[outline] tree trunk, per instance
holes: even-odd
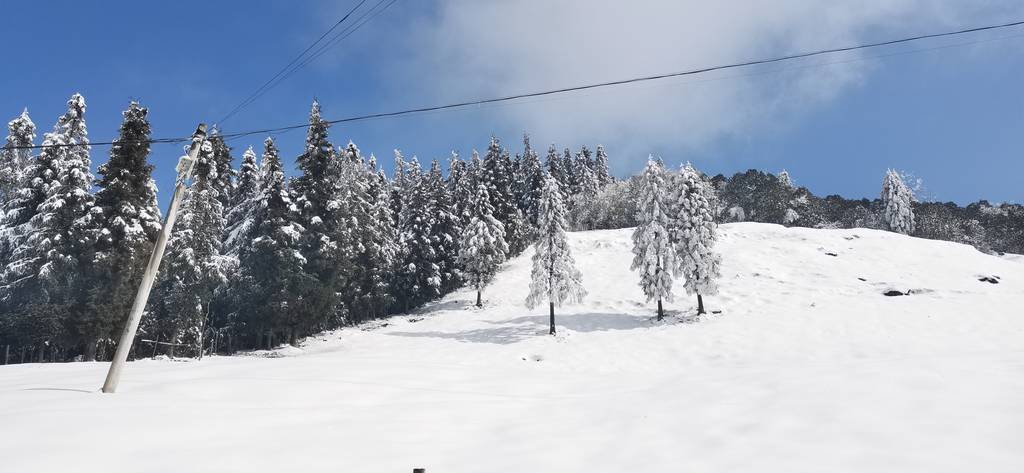
[[[554,308],[555,306],[553,302],[549,302],[550,324],[550,335],[556,335],[555,318],[555,313]]]
[[[660,321],[663,319],[664,312],[663,311],[663,307],[662,300],[660,297],[658,300],[658,305],[657,320]]]
[[[6,345],[5,344],[4,359],[3,365],[7,365],[9,361],[10,344]]]
[[[700,294],[697,294],[698,306],[698,315],[706,313],[704,307],[702,297]]]
[[[153,352],[152,357],[154,358],[156,357],[158,353],[159,341],[159,335],[155,337],[153,348]]]
[[[293,346],[297,346],[297,342],[296,331],[294,327],[290,327],[288,336],[289,340],[289,345]]]
[[[96,361],[97,349],[98,340],[91,340],[86,343],[84,354],[84,361],[91,362]]]
[[[479,290],[477,290],[477,294],[476,305],[478,307],[482,307],[481,291]]]
[[[27,347],[23,346],[21,348],[19,362],[23,364],[25,361],[25,356]]]
[[[269,350],[273,349],[274,345],[274,330],[269,330],[267,336],[267,349]]]
[[[41,363],[44,362],[45,346],[45,344],[41,344],[37,355],[37,362]]]

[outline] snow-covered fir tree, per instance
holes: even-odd
[[[700,175],[688,162],[676,177],[672,194],[674,203],[671,207],[675,213],[671,221],[670,233],[675,255],[674,275],[684,278],[683,284],[687,294],[696,295],[698,303],[698,314],[705,313],[702,295],[713,295],[717,293],[717,280],[719,276],[720,257],[714,250],[714,245],[717,239],[717,225],[714,221],[711,204],[708,198],[710,190]]]
[[[234,189],[234,179],[233,158],[231,154],[231,149],[226,143],[218,129],[214,127],[210,134],[209,140],[213,148],[213,163],[217,176],[211,184],[213,189],[217,191],[221,204],[224,209],[231,209],[232,197]]]
[[[402,228],[402,223],[399,216],[402,214],[402,202],[403,196],[407,191],[406,169],[407,165],[399,149],[395,149],[394,152],[393,176],[391,182],[391,204],[392,214],[395,216],[397,228]]]
[[[592,229],[594,224],[594,211],[593,207],[600,188],[594,169],[594,164],[591,158],[591,153],[584,145],[575,158],[572,166],[575,186],[573,190],[573,227],[579,229]]]
[[[615,181],[610,172],[608,158],[603,145],[598,145],[596,151],[594,162],[594,172],[598,187],[602,189]]]
[[[440,296],[442,279],[440,266],[436,262],[438,258],[436,245],[433,236],[433,226],[435,206],[427,177],[421,171],[418,159],[414,156],[408,165],[407,180],[407,191],[403,197],[400,236],[401,263],[396,276],[396,289],[405,310]]]
[[[161,291],[170,320],[165,321],[171,343],[185,345],[189,354],[198,355],[204,345],[204,336],[215,291],[227,281],[220,260],[224,227],[224,213],[218,181],[217,160],[213,143],[209,139],[202,144],[193,172],[193,182],[183,198],[174,230],[168,244],[168,250],[163,273],[165,291]]]
[[[370,270],[365,273],[364,286],[364,303],[369,307],[371,316],[379,317],[387,315],[396,299],[391,289],[395,265],[399,252],[397,228],[394,214],[390,206],[391,200],[390,185],[383,170],[376,169],[376,159],[371,155],[370,163],[371,179],[368,193],[371,199],[370,219],[371,225],[370,239],[364,243]]]
[[[0,298],[7,299],[7,307],[13,311],[36,319],[31,323],[49,327],[45,336],[55,338],[62,329],[70,344],[81,345],[85,343],[84,325],[87,312],[87,269],[92,262],[91,257],[94,242],[89,231],[94,214],[93,177],[90,171],[90,149],[84,117],[86,106],[84,98],[75,93],[67,102],[68,110],[58,121],[53,130],[44,137],[44,148],[29,170],[27,188],[18,192],[25,198],[16,200],[13,218],[20,220],[27,216],[27,221],[13,229],[12,248],[10,258],[0,277]],[[25,203],[36,203],[34,209],[23,208]]]
[[[300,175],[293,180],[296,203],[302,214],[301,224],[305,231],[302,240],[302,254],[306,261],[305,271],[319,282],[310,286],[309,293],[304,294],[299,311],[302,329],[306,332],[330,325],[342,317],[343,309],[339,295],[352,271],[351,238],[345,201],[338,199],[339,190],[342,180],[340,162],[328,138],[329,124],[322,119],[320,105],[314,100],[311,110],[304,152],[297,159]]]
[[[454,214],[462,225],[467,225],[471,217],[469,210],[474,196],[475,189],[472,185],[467,164],[461,159],[456,151],[452,151],[449,161],[449,170],[447,180],[448,191],[451,196],[452,202],[452,209]]]
[[[30,118],[26,107],[21,115],[8,123],[8,133],[4,147],[0,151],[0,212],[2,212],[3,204],[12,198],[14,193],[22,187],[24,175],[31,163],[32,155],[32,150],[23,148],[33,146],[36,134],[36,127]]]
[[[387,217],[382,221],[375,219],[376,203],[378,196],[377,181],[378,177],[375,171],[371,170],[355,144],[350,141],[344,153],[340,199],[344,201],[348,209],[352,238],[353,271],[344,298],[349,307],[348,323],[357,323],[376,317],[387,304],[386,278],[393,258],[385,252],[389,251],[388,240],[388,231],[381,227],[391,224],[391,219]],[[375,158],[372,167],[376,168]]]
[[[788,189],[792,189],[795,188],[794,184],[790,175],[784,168],[783,170],[778,173],[777,177],[782,186]]]
[[[516,193],[519,200],[518,206],[524,215],[531,229],[536,229],[538,220],[539,204],[543,190],[545,174],[538,155],[531,147],[528,135],[524,135],[524,151],[517,172],[515,182],[518,188]]]
[[[89,337],[84,354],[86,361],[95,359],[97,342],[100,338],[113,337],[127,316],[144,269],[162,225],[156,197],[156,186],[152,176],[153,166],[148,163],[151,127],[147,117],[148,111],[137,102],[131,102],[124,112],[119,134],[111,148],[109,160],[98,168],[98,180],[92,229],[96,242],[95,255],[90,274],[90,319],[86,332]]]
[[[567,167],[567,163],[563,162],[562,156],[553,143],[549,147],[545,164],[548,175],[552,177],[558,182],[561,189],[567,189],[569,179]]]
[[[914,197],[912,191],[904,182],[900,174],[890,168],[884,178],[881,194],[881,199],[884,206],[884,220],[891,231],[909,235],[915,231],[915,217],[913,207]]]
[[[648,301],[658,300],[658,321],[664,317],[663,301],[673,301],[672,287],[673,281],[671,271],[676,267],[675,254],[669,232],[672,226],[672,221],[667,203],[668,190],[663,166],[651,156],[642,174],[637,220],[638,224],[633,234],[633,251],[634,257],[631,268],[640,272],[640,285]]]
[[[433,160],[430,171],[425,176],[425,189],[434,211],[431,228],[431,238],[435,247],[436,263],[440,269],[441,283],[440,289],[442,294],[449,292],[461,285],[461,276],[458,264],[458,236],[462,230],[461,222],[452,211],[451,197],[445,185],[439,160]]]
[[[487,186],[482,182],[477,185],[469,212],[470,219],[466,227],[462,230],[459,248],[459,260],[466,282],[477,291],[477,306],[482,308],[482,299],[481,295],[483,288],[493,280],[499,266],[507,258],[508,246],[504,238],[505,232],[504,225],[494,217]]]
[[[555,321],[555,307],[567,303],[578,303],[588,294],[583,286],[581,275],[571,254],[566,235],[566,210],[563,197],[556,180],[546,175],[539,205],[539,225],[534,246],[535,252],[532,261],[530,292],[526,299],[526,306],[531,309],[547,301],[549,308],[549,334],[556,334]]]
[[[508,151],[502,148],[498,139],[493,135],[482,163],[481,180],[486,183],[494,215],[505,226],[505,240],[509,247],[509,256],[514,256],[519,254],[526,248],[528,240],[526,223],[516,204],[512,199],[515,177],[513,173],[512,164]]]
[[[265,332],[282,332],[285,339],[294,344],[297,338],[305,334],[299,332],[298,298],[306,292],[306,287],[316,282],[303,271],[305,261],[300,252],[303,229],[300,223],[299,209],[294,205],[287,187],[282,164],[273,138],[266,138],[260,170],[252,200],[254,205],[248,205],[246,219],[251,223],[243,229],[240,238],[247,243],[239,247],[239,272],[233,283],[233,296],[241,323],[235,330],[261,341]]]
[[[243,153],[242,160],[237,174],[238,178],[231,194],[230,205],[227,212],[224,252],[229,255],[237,255],[240,246],[249,243],[241,236],[247,234],[247,227],[253,223],[246,217],[252,214],[251,206],[256,205],[260,182],[261,172],[257,163],[255,152],[251,146]],[[265,143],[264,160],[267,156],[266,149],[267,143]]]

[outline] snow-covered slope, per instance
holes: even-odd
[[[657,324],[630,271],[630,230],[576,233],[569,236],[589,294],[586,304],[559,309],[559,337],[548,337],[544,307],[531,312],[523,308],[529,277],[529,254],[509,262],[485,295],[486,309],[469,308],[474,294],[460,291],[412,316],[394,318],[373,331],[352,329],[327,334],[277,358],[216,357],[197,362],[141,361],[129,365],[117,395],[98,394],[106,363],[0,366],[0,471],[191,471],[402,472],[421,465],[432,472],[481,472],[765,471],[1014,472],[1024,467],[1024,263],[985,255],[969,247],[869,230],[813,230],[758,224],[722,225],[723,276],[720,295],[707,298],[708,309],[722,312],[695,319],[695,301],[683,295],[666,306],[675,312],[671,320]],[[888,290],[911,295],[884,297]]]

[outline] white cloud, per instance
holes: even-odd
[[[437,100],[459,100],[495,96],[674,71],[970,25],[987,20],[1000,2],[988,3],[984,8],[957,1],[894,0],[828,1],[813,0],[731,1],[439,0],[438,11],[406,32],[407,48],[417,54],[411,59],[404,55],[402,69],[418,71],[416,75],[400,75],[398,81]],[[765,133],[796,124],[807,112],[827,104],[868,77],[871,62],[856,61],[856,52],[843,55],[693,76],[531,100],[526,104],[496,106],[495,113],[512,125],[561,142],[617,142],[621,151],[642,159],[649,152],[702,147],[723,136]]]

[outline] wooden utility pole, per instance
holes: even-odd
[[[200,124],[193,136],[191,145],[186,156],[181,157],[178,163],[176,184],[165,222],[158,237],[137,292],[126,324],[123,331],[102,389],[103,393],[115,393],[119,381],[121,372],[125,364],[160,265],[176,216],[177,211],[187,186],[186,181],[190,180],[198,154],[206,137],[206,124]]]

